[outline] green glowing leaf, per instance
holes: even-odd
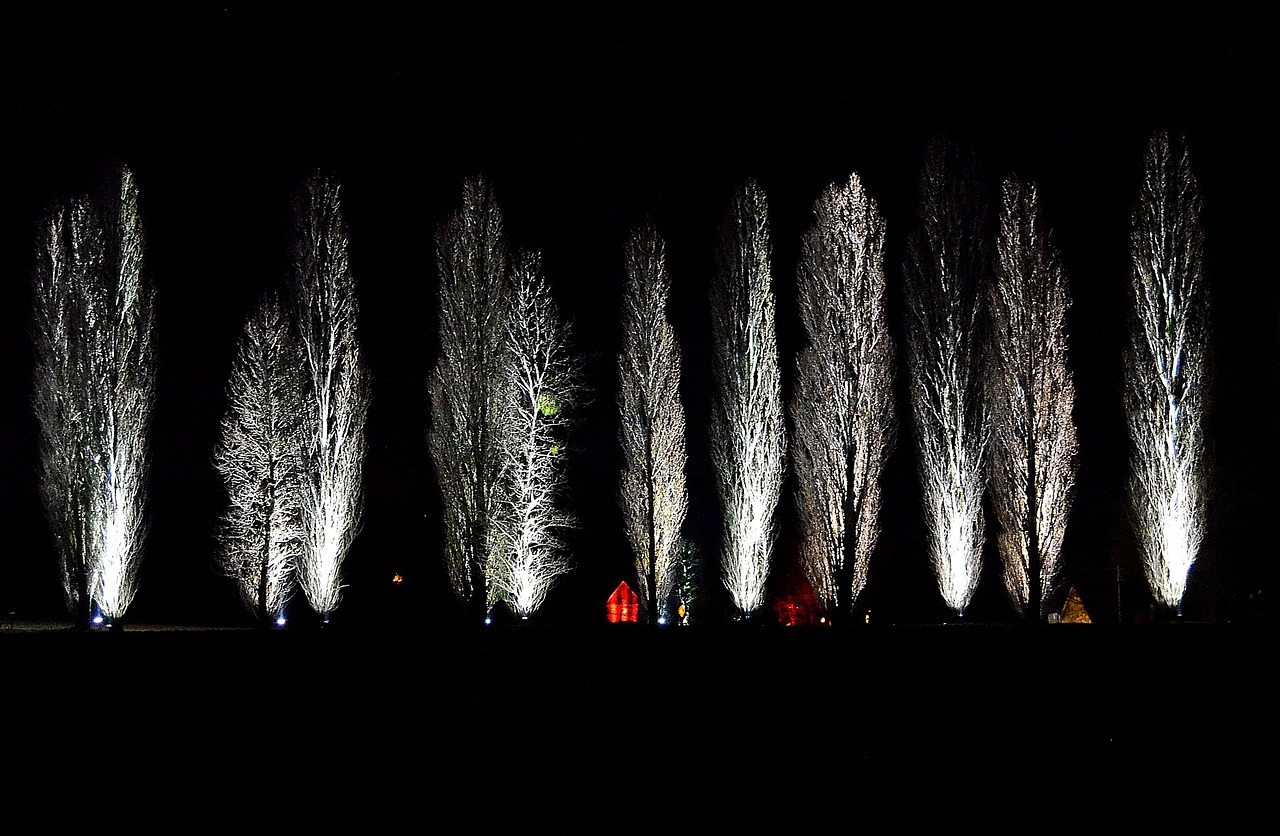
[[[550,417],[558,414],[561,409],[561,404],[559,398],[553,393],[546,391],[539,393],[538,400],[538,407],[542,415]]]

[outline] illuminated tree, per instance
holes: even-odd
[[[541,273],[538,254],[519,253],[513,261],[510,277],[511,298],[506,327],[508,365],[503,395],[507,400],[498,415],[502,425],[498,435],[501,458],[501,476],[495,518],[500,546],[490,557],[489,583],[514,616],[527,618],[540,608],[556,579],[570,570],[572,564],[562,533],[574,526],[574,518],[563,508],[566,483],[566,433],[581,392],[578,362],[570,351],[570,328],[560,318],[546,282]]]
[[[366,451],[364,430],[369,401],[369,382],[356,334],[358,311],[355,282],[348,258],[348,235],[341,207],[339,184],[334,179],[314,173],[304,183],[294,202],[294,242],[291,278],[292,303],[302,360],[302,506],[304,538],[297,580],[310,606],[327,622],[341,600],[341,566],[358,531],[362,510],[362,474]]]
[[[265,626],[282,613],[292,593],[296,567],[302,563],[306,530],[303,525],[302,416],[301,386],[303,366],[293,328],[276,296],[265,297],[247,319],[228,382],[228,408],[221,422],[221,438],[214,460],[226,488],[229,504],[222,518],[217,562],[224,575],[235,580],[244,606]]]
[[[641,608],[645,619],[658,620],[672,595],[683,544],[681,531],[687,512],[685,414],[680,395],[680,354],[676,336],[667,314],[670,283],[665,261],[665,244],[650,221],[632,232],[625,251],[627,277],[622,316],[623,347],[619,357],[620,440],[624,459],[619,495],[627,537],[633,552]]]
[[[928,148],[920,181],[919,228],[909,235],[906,266],[906,341],[926,526],[931,534],[930,557],[944,603],[962,618],[980,576],[984,538],[983,499],[987,428],[983,394],[981,344],[982,291],[988,274],[986,206],[979,189],[976,162],[945,140],[937,140]]]
[[[711,432],[712,456],[724,521],[721,558],[722,577],[740,617],[749,618],[763,606],[776,528],[776,509],[783,481],[786,446],[775,322],[775,299],[771,288],[770,247],[766,198],[761,187],[749,180],[735,195],[720,231],[717,272],[711,291],[714,387]]]
[[[439,356],[430,378],[430,406],[429,446],[442,498],[445,564],[454,594],[478,624],[498,599],[488,579],[490,558],[498,544],[494,527],[502,459],[500,412],[507,404],[503,388],[509,381],[509,345],[505,335],[509,287],[502,215],[489,185],[482,177],[465,181],[461,208],[443,223],[436,234],[436,257],[439,274],[438,321]]]
[[[60,561],[65,604],[79,626],[88,626],[95,613],[112,622],[123,617],[136,594],[138,571],[143,554],[149,454],[148,436],[155,394],[154,292],[142,272],[144,239],[138,209],[138,193],[132,174],[126,167],[100,204],[83,196],[51,211],[41,224],[34,281],[33,337],[35,360],[33,405],[40,432],[40,490]]]
[[[1147,580],[1158,604],[1180,612],[1189,572],[1197,556],[1205,528],[1208,463],[1205,423],[1208,400],[1208,289],[1203,270],[1203,232],[1200,222],[1201,198],[1184,142],[1159,132],[1149,140],[1140,195],[1132,216],[1131,250],[1133,306],[1129,348],[1126,355],[1125,408],[1132,449],[1130,492],[1133,520],[1138,536]]]
[[[796,505],[801,535],[800,560],[821,607],[829,616],[840,610],[849,615],[866,584],[869,561],[879,533],[880,479],[896,430],[892,390],[894,351],[886,316],[884,260],[885,222],[874,202],[866,194],[859,177],[854,173],[845,183],[831,185],[815,203],[815,221],[803,238],[798,273],[799,310],[807,341],[797,356],[795,390],[790,406],[793,432],[792,463],[796,478]]]
[[[993,359],[988,374],[989,413],[991,417],[991,499],[1001,530],[997,536],[1006,591],[1018,612],[1031,620],[1044,620],[1061,573],[1061,552],[1075,484],[1077,441],[1073,418],[1074,386],[1067,360],[1066,316],[1069,305],[1067,279],[1040,212],[1037,188],[1010,176],[1004,183],[1001,202],[996,277],[989,296]]]

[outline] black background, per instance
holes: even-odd
[[[606,597],[631,570],[615,499],[618,468],[614,375],[626,236],[647,213],[668,242],[673,315],[684,352],[692,501],[687,533],[704,549],[708,585],[716,596],[717,513],[705,441],[710,365],[707,304],[715,231],[735,186],[754,176],[769,195],[782,365],[788,375],[798,343],[793,278],[799,241],[821,189],[856,170],[887,217],[891,305],[897,322],[904,237],[914,225],[916,183],[927,140],[944,134],[980,153],[993,189],[1007,173],[1035,181],[1072,285],[1071,345],[1082,467],[1066,547],[1066,573],[1098,620],[1116,616],[1115,565],[1124,568],[1123,615],[1143,614],[1148,599],[1123,513],[1126,448],[1119,393],[1128,271],[1128,224],[1151,131],[1185,133],[1204,197],[1207,263],[1213,298],[1215,484],[1211,528],[1187,595],[1188,618],[1239,618],[1250,595],[1274,582],[1277,303],[1274,264],[1274,61],[1260,21],[1247,13],[1140,3],[1121,13],[1078,4],[1035,4],[1015,10],[907,3],[883,10],[850,5],[709,6],[682,12],[618,8],[575,14],[524,4],[403,12],[382,8],[184,4],[180,9],[51,5],[9,17],[0,33],[0,357],[0,523],[0,612],[36,619],[62,616],[56,564],[39,500],[27,325],[36,222],[49,204],[94,189],[106,166],[124,162],[135,172],[147,236],[146,268],[157,289],[159,367],[148,549],[130,622],[245,624],[233,586],[213,569],[214,527],[224,498],[211,461],[230,363],[243,319],[263,291],[279,285],[287,262],[290,196],[312,168],[340,179],[361,305],[360,336],[373,377],[365,525],[347,562],[342,619],[458,618],[438,556],[437,498],[425,442],[427,375],[434,361],[435,228],[459,204],[463,177],[482,173],[493,182],[512,245],[536,249],[587,361],[593,392],[574,445],[575,568],[551,594],[541,616],[549,622],[598,621]],[[906,402],[899,403],[900,441],[886,473],[884,527],[866,602],[892,622],[945,619],[927,563]],[[991,560],[971,610],[978,621],[1013,618]],[[787,567],[790,497],[783,497],[778,567]]]

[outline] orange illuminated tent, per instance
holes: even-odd
[[[1060,618],[1061,623],[1093,623],[1075,587],[1071,586],[1061,611]]]
[[[607,603],[607,618],[610,623],[634,623],[638,621],[639,609],[639,601],[637,596],[623,580],[610,596]]]

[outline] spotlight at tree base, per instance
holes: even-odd
[[[277,615],[274,621],[275,626],[278,628],[282,628],[286,626],[287,622],[287,617],[282,609]]]
[[[660,626],[666,626],[668,622],[665,615],[658,618],[657,623]]]
[[[93,603],[93,614],[90,618],[90,630],[115,630],[115,620],[104,613],[95,600]]]
[[[90,620],[92,629],[109,630],[113,627],[113,620],[102,613],[97,602],[94,601],[92,615]]]

